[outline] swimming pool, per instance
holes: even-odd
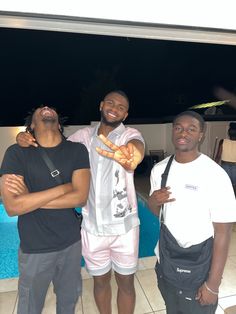
[[[9,217],[6,212],[2,204],[0,204],[0,240],[1,238],[0,245],[0,279],[16,277],[18,276],[17,257],[18,254],[19,240],[17,229],[17,217]]]
[[[159,219],[153,214],[151,212],[147,207],[146,201],[139,197],[138,198],[138,209],[140,221],[140,232],[139,253],[139,257],[144,257],[153,256],[154,254],[154,250],[156,243],[159,238]]]
[[[19,243],[19,238],[17,228],[17,217],[9,217],[6,212],[2,203],[0,203],[0,267],[0,279],[2,279],[18,277],[18,270],[17,259]],[[140,230],[139,258],[140,257],[154,256],[154,248],[157,240],[159,236],[159,222],[157,218],[147,209],[146,202],[142,198],[138,197],[138,208],[140,220],[141,221]]]

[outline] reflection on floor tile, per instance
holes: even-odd
[[[229,258],[228,258],[224,272],[222,282],[220,287],[220,291],[219,298],[227,296],[234,295],[236,294],[236,275],[234,276],[232,276],[232,274],[236,274],[236,264]]]
[[[13,313],[15,307],[16,301],[17,293],[15,290],[14,292],[10,292],[0,293],[0,314]]]
[[[232,234],[230,243],[229,252],[229,256],[233,256],[232,255],[236,256],[236,247],[235,242],[236,244],[236,231],[233,231]]]
[[[81,270],[81,275],[83,280],[86,279],[91,279],[92,278],[91,275],[89,275],[85,267],[82,267]]]
[[[82,302],[83,312],[84,314],[88,314],[92,313],[95,314],[99,314],[98,310],[97,310],[93,295],[93,279],[87,279],[83,280],[83,289]]]
[[[156,261],[156,256],[151,256],[149,257],[140,258],[139,260],[139,270],[154,269]]]
[[[219,304],[221,308],[225,310],[225,309],[229,307],[236,306],[236,294],[234,295],[222,298],[219,299]],[[236,313],[236,309],[235,307],[235,312],[234,314]]]
[[[135,313],[140,314],[152,312],[153,310],[148,299],[146,295],[146,291],[145,290],[138,279],[136,275],[135,277],[135,284],[136,296],[136,300]]]
[[[136,276],[144,292],[146,297],[148,300],[153,311],[156,311],[165,309],[165,307],[163,299],[157,287],[156,275],[154,269],[148,269],[150,270],[145,270],[137,272]]]
[[[11,278],[9,279],[0,279],[0,293],[3,292],[17,291],[18,279],[19,278]]]
[[[219,306],[218,306],[215,314],[224,314],[224,310]]]

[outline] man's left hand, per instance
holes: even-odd
[[[196,301],[197,299],[202,306],[207,305],[215,304],[216,303],[218,299],[218,295],[213,294],[209,291],[206,288],[204,284],[199,288],[197,295],[196,296]]]

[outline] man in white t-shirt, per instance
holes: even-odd
[[[232,223],[236,221],[236,202],[231,182],[225,171],[206,155],[200,153],[198,148],[204,136],[205,124],[203,118],[198,113],[191,111],[186,111],[177,115],[173,122],[172,140],[175,148],[175,155],[169,170],[166,185],[161,188],[162,175],[168,163],[169,157],[155,165],[151,173],[151,189],[148,204],[152,212],[159,216],[162,207],[162,220],[160,240],[156,247],[155,251],[158,259],[156,267],[158,286],[166,303],[167,314],[198,314],[202,313],[207,314],[215,313],[217,305],[219,288],[227,257],[232,227]],[[172,239],[179,250],[181,259],[188,252],[202,245],[210,248],[205,250],[209,261],[209,270],[202,267],[202,272],[207,271],[204,280],[199,273],[200,283],[196,288],[185,286],[181,278],[194,273],[194,267],[199,261],[193,262],[185,258],[185,265],[189,264],[193,268],[183,267],[176,267],[173,272],[166,273],[166,265],[171,265],[175,260],[172,248],[166,253],[166,247],[172,246]],[[203,254],[204,249],[200,248],[199,255]],[[168,238],[165,242],[163,238],[168,234]]]

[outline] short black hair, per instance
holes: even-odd
[[[105,98],[105,97],[112,93],[115,93],[120,95],[126,99],[128,103],[129,106],[129,99],[127,95],[124,91],[120,90],[113,90],[109,92],[105,95],[104,100]]]
[[[176,120],[181,117],[184,116],[189,116],[193,118],[194,118],[199,121],[200,126],[200,130],[203,132],[205,129],[205,121],[202,116],[198,113],[194,111],[188,110],[189,111],[184,111],[180,113],[176,116],[175,117],[173,120],[173,124],[175,124]]]
[[[32,131],[31,127],[33,116],[35,112],[38,108],[42,108],[46,106],[46,105],[42,104],[41,106],[35,107],[30,110],[25,118],[25,121],[24,126],[26,127],[26,131],[32,133],[33,135],[33,129]],[[56,111],[58,115],[58,119],[59,125],[60,123],[60,128],[59,130],[63,136],[64,130],[65,125],[64,124],[67,119],[67,117],[64,117],[59,114],[58,114],[57,109],[51,106],[47,105],[47,107],[48,107]]]

